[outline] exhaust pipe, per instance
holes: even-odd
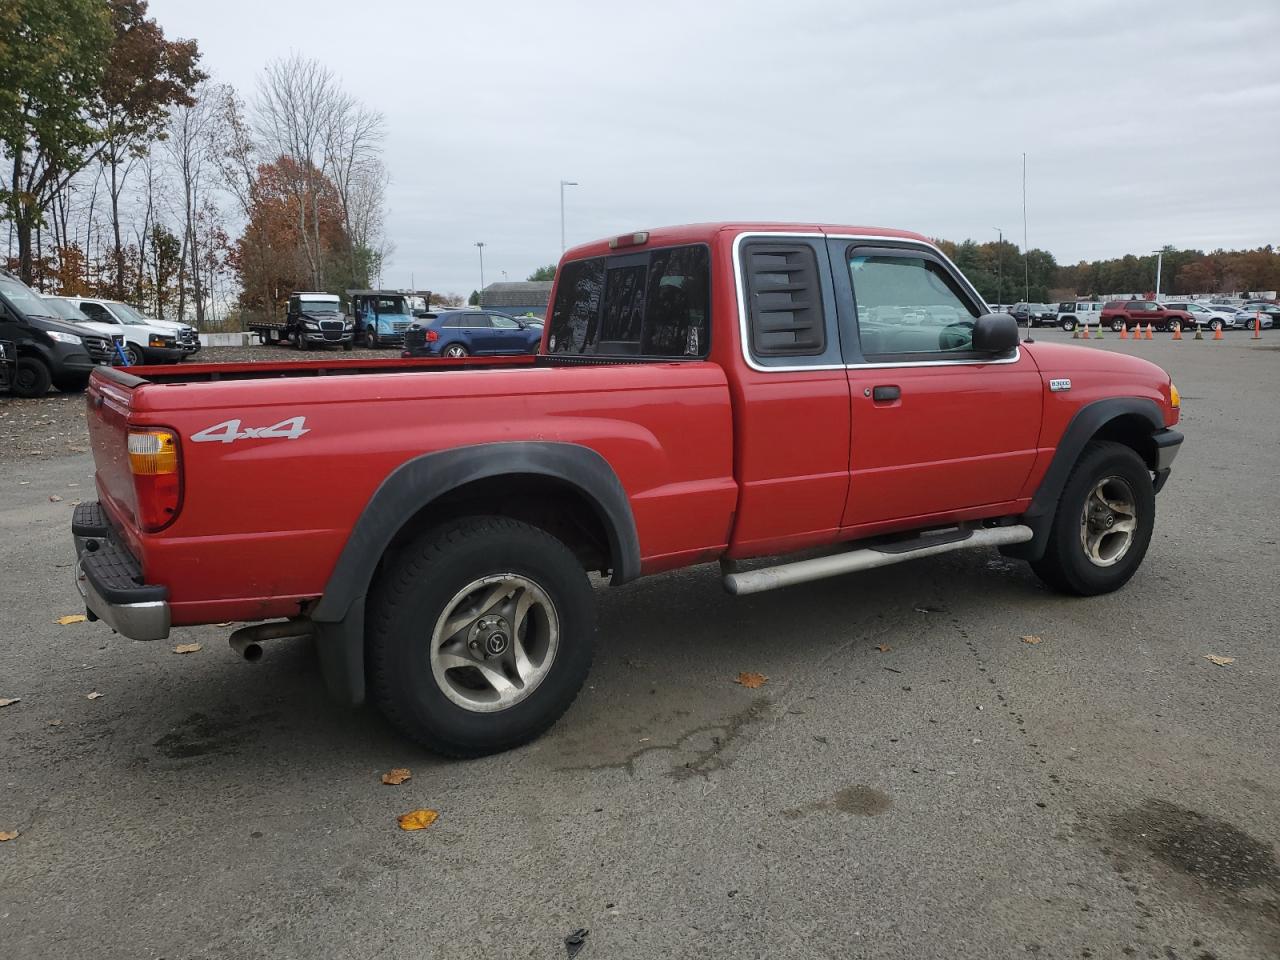
[[[228,641],[231,648],[244,659],[249,662],[255,662],[261,659],[263,652],[262,643],[269,640],[311,637],[314,633],[314,626],[309,620],[299,619],[258,624],[240,628],[233,632]]]

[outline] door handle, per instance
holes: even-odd
[[[901,395],[900,387],[896,385],[880,385],[873,388],[872,395],[874,402],[889,402],[899,400]]]

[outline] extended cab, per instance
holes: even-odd
[[[475,755],[506,749],[539,735],[568,708],[588,673],[594,634],[592,570],[618,585],[660,571],[718,561],[726,589],[738,595],[966,548],[994,547],[1027,561],[1051,587],[1077,596],[1113,592],[1135,574],[1153,533],[1155,502],[1180,444],[1178,395],[1165,372],[1140,358],[1067,345],[1021,342],[1012,316],[992,316],[971,285],[934,245],[915,233],[858,227],[716,224],[640,231],[572,249],[560,264],[539,356],[233,364],[95,371],[87,403],[99,501],[80,505],[72,522],[81,588],[91,615],[134,639],[164,639],[173,627],[244,620],[231,645],[251,657],[265,640],[313,634],[327,684],[346,703],[372,700],[405,734],[446,755]],[[289,511],[257,490],[293,490]]]

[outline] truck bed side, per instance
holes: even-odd
[[[96,377],[88,396],[99,495],[149,582],[168,586],[175,625],[226,619],[260,619],[297,614],[301,602],[318,596],[361,513],[379,486],[398,466],[422,454],[486,443],[529,440],[582,444],[602,455],[615,471],[631,502],[644,573],[713,558],[724,550],[737,500],[728,391],[723,371],[712,363],[661,363],[569,367],[531,366],[314,377],[142,383],[131,387]],[[160,533],[144,534],[132,520],[130,479],[124,453],[126,425],[173,428],[178,434],[185,486],[178,519]],[[251,435],[287,422],[267,437]]]

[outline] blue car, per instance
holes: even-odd
[[[428,356],[458,358],[474,355],[517,354],[537,352],[541,341],[543,328],[541,324],[489,311],[471,310],[456,310],[436,313],[418,320],[405,337],[405,354],[411,356]]]

